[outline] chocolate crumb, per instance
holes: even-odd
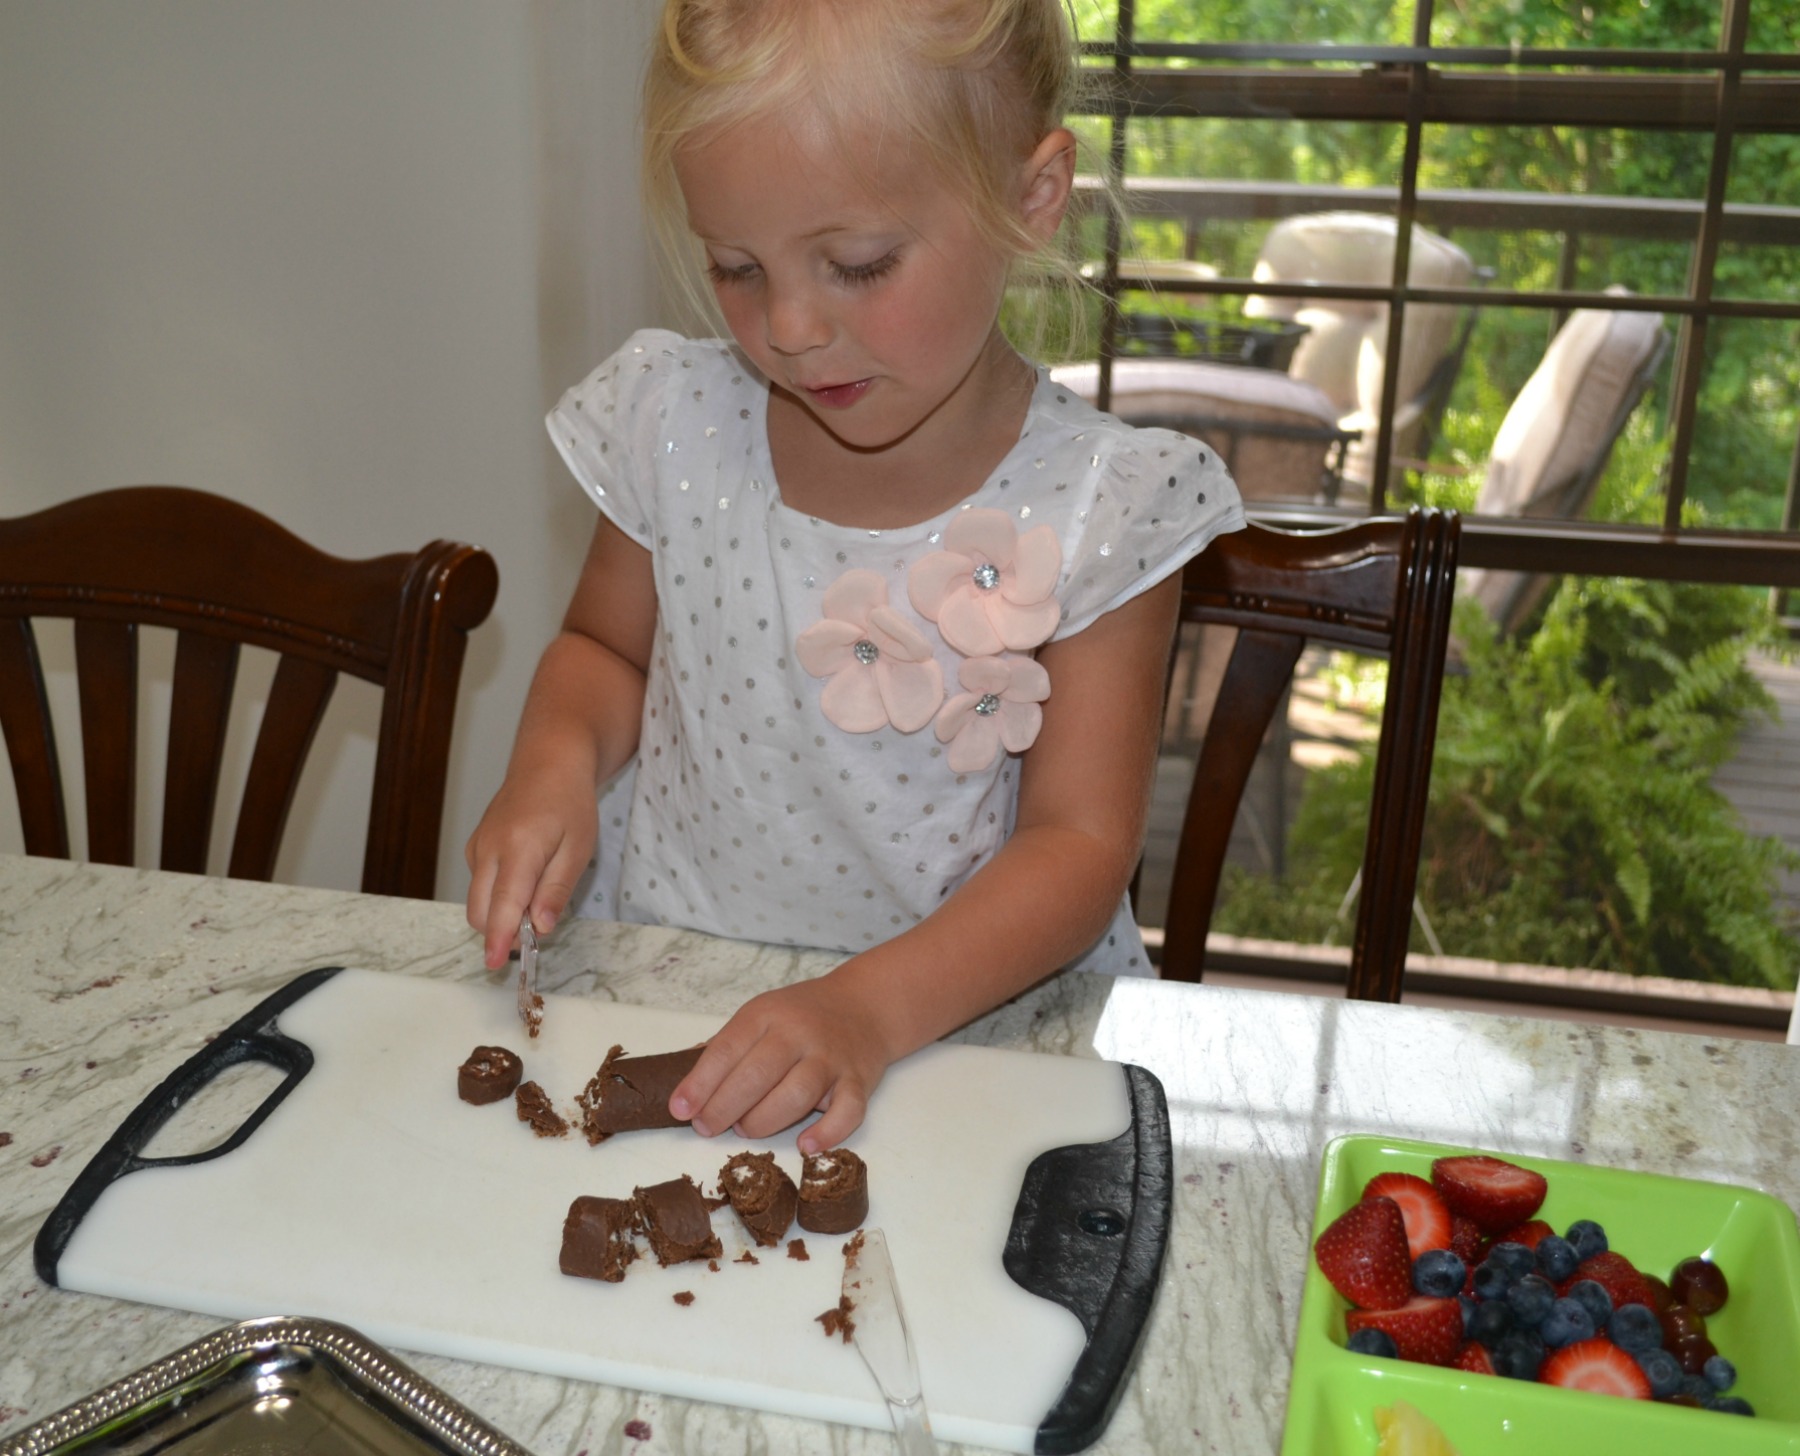
[[[690,1291],[676,1292],[672,1297],[675,1303],[684,1307],[691,1306],[695,1300],[695,1295]]]
[[[633,1419],[624,1425],[623,1434],[632,1440],[641,1441],[650,1439],[652,1435],[652,1428],[649,1423],[640,1419]]]
[[[46,1167],[55,1160],[62,1150],[62,1145],[55,1145],[45,1152],[33,1157],[30,1161],[32,1166],[38,1168]]]
[[[720,1272],[720,1266],[716,1258],[708,1260],[708,1267],[710,1271],[715,1273]]]
[[[800,1238],[794,1238],[789,1241],[787,1247],[788,1258],[800,1261],[809,1261],[809,1256],[804,1239]]]
[[[529,1123],[534,1133],[540,1137],[563,1137],[569,1132],[569,1125],[554,1109],[549,1097],[536,1081],[526,1081],[516,1088],[514,1095],[519,1120]]]
[[[865,1234],[859,1230],[843,1247],[842,1251],[848,1268],[855,1268],[859,1266],[859,1258],[865,1242]]]
[[[738,1263],[756,1265],[760,1262],[754,1253],[746,1248],[734,1262]]]
[[[0,1149],[10,1145],[13,1140],[13,1135],[9,1132],[0,1132]]]
[[[850,1343],[855,1327],[852,1317],[854,1306],[847,1296],[841,1296],[838,1304],[815,1318],[822,1326],[827,1337],[838,1334],[844,1343]]]

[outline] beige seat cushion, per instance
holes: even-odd
[[[1111,411],[1129,423],[1155,423],[1182,430],[1209,443],[1226,463],[1246,499],[1316,500],[1321,492],[1332,442],[1323,432],[1336,428],[1336,409],[1318,387],[1275,371],[1199,360],[1116,359],[1113,366]],[[1060,366],[1052,371],[1053,380],[1093,403],[1098,391],[1098,364],[1091,362]],[[1268,433],[1269,426],[1322,432],[1317,438],[1289,438]]]

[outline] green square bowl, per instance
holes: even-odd
[[[1374,1408],[1405,1399],[1435,1422],[1462,1456],[1617,1452],[1640,1456],[1671,1456],[1692,1452],[1800,1453],[1800,1237],[1792,1209],[1767,1194],[1736,1186],[1493,1152],[1545,1176],[1549,1188],[1540,1216],[1558,1230],[1583,1217],[1603,1224],[1612,1246],[1645,1271],[1665,1276],[1681,1259],[1698,1253],[1725,1270],[1732,1290],[1726,1307],[1708,1319],[1708,1334],[1740,1372],[1734,1390],[1756,1408],[1753,1418],[1582,1392],[1357,1354],[1343,1348],[1346,1302],[1326,1281],[1309,1252],[1281,1456],[1372,1456],[1377,1447]],[[1434,1158],[1485,1151],[1369,1135],[1332,1140],[1323,1156],[1312,1239],[1358,1199],[1368,1180],[1384,1170],[1429,1177]]]

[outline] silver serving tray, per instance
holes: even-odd
[[[168,1453],[172,1456],[322,1456],[531,1456],[378,1346],[343,1325],[308,1318],[272,1317],[247,1321],[212,1333],[0,1442],[0,1456],[49,1456],[53,1453]]]

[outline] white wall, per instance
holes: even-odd
[[[500,600],[470,645],[453,748],[437,894],[459,900],[466,886],[460,847],[499,780],[525,684],[573,583],[592,516],[545,441],[540,418],[552,399],[639,325],[656,321],[654,281],[637,210],[635,110],[640,59],[654,18],[655,0],[0,0],[0,514],[18,514],[103,487],[150,482],[187,484],[242,499],[338,555],[410,550],[437,536],[479,543],[498,558]],[[358,882],[377,705],[372,687],[342,682],[313,755],[277,873],[282,880],[353,888]],[[53,631],[45,639],[65,764],[80,764],[68,649]],[[161,688],[149,684],[141,782],[161,781]],[[160,799],[152,788],[139,814],[140,862],[154,863]],[[22,846],[9,781],[0,778],[0,852]],[[234,728],[233,756],[246,760],[255,704]],[[147,668],[172,654],[148,641]]]

